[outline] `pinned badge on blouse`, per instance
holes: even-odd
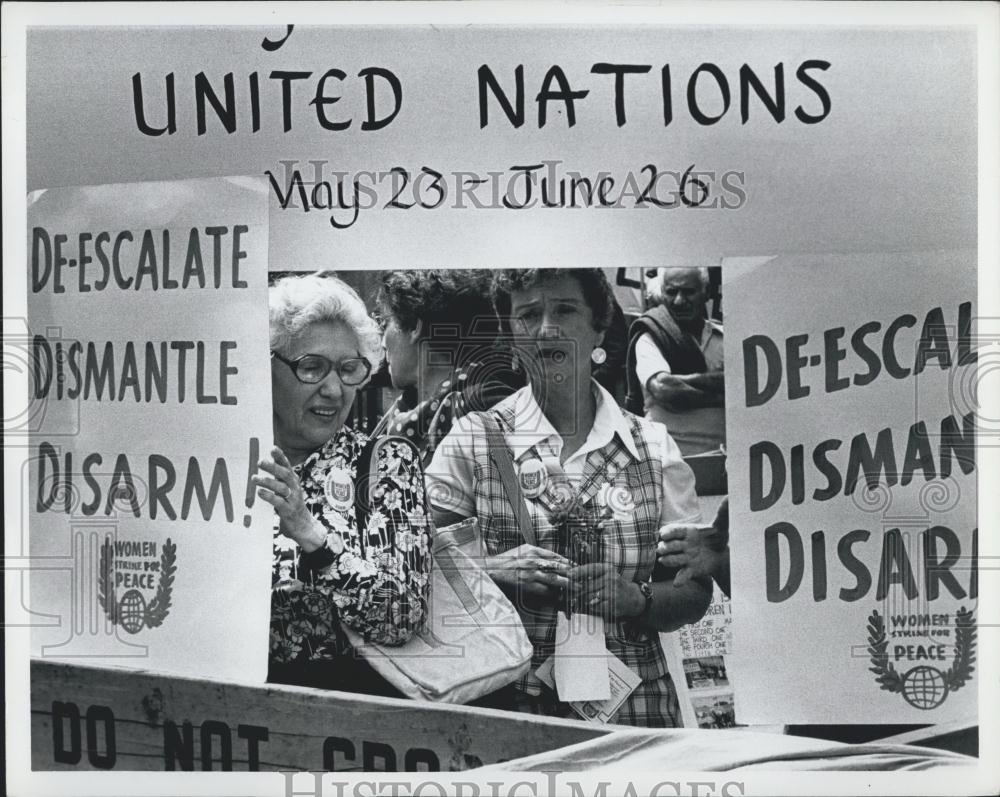
[[[598,499],[600,504],[611,509],[617,519],[627,519],[636,511],[636,504],[632,492],[627,486],[607,484],[600,490]]]
[[[530,499],[534,499],[541,495],[545,488],[548,476],[545,465],[540,460],[528,460],[519,466],[519,484],[525,496]]]
[[[628,518],[635,512],[635,499],[632,495],[632,491],[623,485],[618,485],[608,489],[607,504],[617,517]]]
[[[324,492],[328,502],[334,509],[340,512],[347,512],[354,503],[354,486],[352,477],[349,471],[343,468],[333,467],[327,477],[324,487]]]

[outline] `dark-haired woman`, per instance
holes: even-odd
[[[484,270],[406,270],[385,273],[376,304],[384,324],[383,343],[393,386],[403,391],[375,429],[375,436],[385,433],[407,437],[418,447],[424,464],[429,462],[440,440],[450,431],[453,421],[467,413],[488,409],[524,383],[512,370],[509,350],[499,346],[500,328],[492,297],[492,272]]]
[[[561,608],[602,617],[605,624],[604,646],[642,679],[612,721],[630,725],[665,727],[681,725],[676,695],[659,642],[659,632],[673,630],[702,617],[711,597],[711,584],[702,578],[675,585],[671,572],[655,567],[658,530],[672,521],[695,521],[699,516],[693,476],[664,427],[621,411],[607,391],[591,379],[593,364],[604,359],[600,343],[612,315],[613,297],[605,276],[600,269],[507,271],[497,275],[507,313],[531,383],[490,409],[517,474],[536,544],[529,544],[490,456],[484,413],[473,413],[460,420],[438,448],[426,476],[438,525],[477,515],[487,554],[487,570],[516,604],[535,648],[531,671],[517,685],[517,709],[569,717],[572,709],[535,673],[556,650],[557,615]],[[593,667],[603,667],[604,659],[593,658]]]

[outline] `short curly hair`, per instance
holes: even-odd
[[[391,316],[403,331],[413,331],[420,323],[422,339],[436,345],[446,345],[474,340],[490,343],[498,336],[498,322],[492,299],[492,272],[481,269],[431,269],[393,271],[384,273],[376,304],[384,322]]]
[[[357,336],[360,352],[376,368],[383,357],[380,331],[376,322],[369,316],[366,306],[354,289],[328,271],[318,273],[286,276],[276,281],[269,289],[269,318],[270,348],[280,353],[286,350],[291,341],[310,324],[341,321],[353,330]]]
[[[511,293],[529,288],[536,284],[565,276],[572,276],[581,287],[585,301],[592,313],[594,330],[604,332],[612,325],[616,301],[611,287],[603,270],[599,268],[585,269],[565,269],[545,268],[543,269],[506,269],[496,271],[494,280],[495,300],[500,316],[509,317],[511,312]]]

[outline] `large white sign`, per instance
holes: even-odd
[[[732,261],[722,267],[727,302],[726,357],[733,607],[733,674],[736,680],[736,714],[738,722],[936,723],[977,717],[977,632],[978,599],[976,447],[977,411],[976,262],[973,252],[947,251],[904,255],[853,255]]]
[[[30,609],[40,621],[33,629],[33,655],[240,680],[262,680],[266,674],[271,511],[254,498],[249,480],[261,453],[270,449],[271,423],[267,327],[267,200],[261,180],[218,178],[168,183],[125,184],[39,191],[29,196],[29,338],[25,340],[31,369],[30,555],[52,566],[32,571]]]
[[[974,29],[815,29],[658,26],[574,27],[569,14],[553,27],[385,26],[331,27],[296,25],[289,34],[282,18],[260,27],[35,28],[27,37],[27,187],[254,173],[267,176],[273,212],[271,263],[273,269],[444,266],[659,266],[679,257],[765,252],[870,251],[975,246],[976,42]],[[81,69],[83,51],[115,54],[115,58],[89,57]],[[906,197],[905,212],[885,197]]]

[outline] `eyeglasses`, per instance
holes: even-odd
[[[289,367],[300,382],[308,384],[315,384],[324,380],[332,369],[336,371],[342,383],[347,386],[355,386],[364,382],[370,374],[372,369],[371,363],[364,357],[346,359],[336,364],[325,357],[315,354],[307,354],[294,360],[290,360],[271,350],[271,356],[284,363]]]

